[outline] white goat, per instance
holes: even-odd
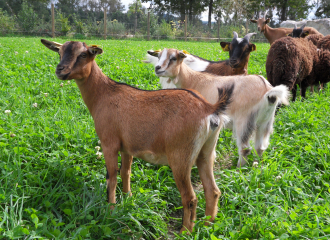
[[[156,76],[169,78],[179,88],[190,88],[198,91],[211,103],[216,103],[218,100],[218,88],[222,88],[234,84],[235,87],[232,96],[232,101],[227,108],[226,113],[232,121],[240,156],[237,167],[245,166],[247,155],[251,153],[249,142],[252,135],[255,131],[255,148],[260,158],[269,144],[269,138],[273,128],[273,124],[276,107],[280,102],[286,105],[289,104],[288,100],[289,92],[286,86],[282,85],[273,88],[264,77],[256,75],[238,76],[217,76],[192,70],[183,61],[187,56],[184,52],[173,49],[165,49],[161,52],[147,51],[151,55],[160,57],[155,69]]]

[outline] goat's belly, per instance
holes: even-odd
[[[150,151],[144,151],[133,155],[136,156],[134,157],[140,158],[150,163],[160,165],[168,165],[168,161],[166,156],[164,155],[158,155]]]

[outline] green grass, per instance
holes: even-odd
[[[95,147],[99,145],[93,122],[74,81],[59,81],[55,75],[55,68],[59,60],[58,55],[44,47],[38,38],[0,38],[0,211],[0,239],[165,239],[169,238],[190,239],[330,239],[330,184],[329,160],[330,134],[329,117],[330,87],[319,93],[309,94],[305,102],[299,99],[288,107],[281,109],[277,116],[270,145],[258,167],[247,167],[239,170],[234,167],[238,160],[237,148],[230,131],[222,131],[217,146],[217,159],[215,173],[217,184],[222,192],[217,218],[212,226],[204,226],[205,199],[196,168],[193,168],[193,181],[198,199],[197,222],[193,234],[179,236],[178,231],[181,225],[181,199],[169,167],[152,165],[136,158],[132,167],[132,198],[121,192],[122,184],[118,176],[117,204],[112,212],[106,199],[104,158],[98,160]],[[153,66],[141,63],[147,49],[178,48],[211,60],[228,59],[228,53],[221,52],[219,43],[186,42],[131,41],[99,40],[86,43],[101,45],[104,51],[96,60],[103,72],[113,79],[146,89],[159,89],[158,79],[153,72]],[[269,44],[257,44],[257,51],[250,54],[249,73],[266,75],[265,65]],[[60,38],[53,41],[64,42]],[[7,115],[4,110],[11,110]]]

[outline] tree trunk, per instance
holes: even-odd
[[[211,27],[211,18],[213,10],[213,0],[208,0],[210,1],[209,4],[208,20],[208,25],[210,29]]]
[[[138,2],[136,1],[135,11],[135,15],[134,30],[134,36],[136,34],[137,24],[137,12]]]
[[[283,2],[281,16],[281,21],[286,21],[287,19],[287,12],[286,14],[287,8],[287,0],[284,0]]]

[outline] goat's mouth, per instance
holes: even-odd
[[[71,71],[69,73],[65,74],[56,73],[57,77],[61,80],[67,80],[68,76],[70,75]]]
[[[240,64],[240,62],[236,63],[233,64],[229,63],[230,67],[234,68],[238,68]]]
[[[155,71],[155,74],[158,75],[162,75],[165,71],[166,70],[162,71]]]

